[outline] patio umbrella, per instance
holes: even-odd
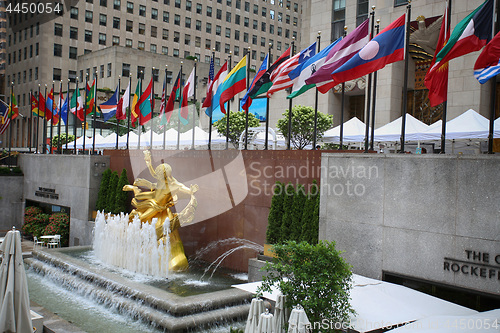
[[[258,327],[260,314],[264,312],[264,304],[262,299],[253,298],[251,302],[250,309],[245,330],[245,333],[254,333],[257,331]]]
[[[273,329],[275,333],[281,333],[285,331],[286,329],[286,320],[285,297],[285,296],[281,294],[277,296],[277,299],[274,312],[273,325]]]
[[[259,323],[257,331],[259,333],[274,333],[273,326],[273,314],[269,313],[269,309],[266,309],[266,311],[260,315]]]
[[[30,305],[27,282],[22,255],[20,232],[13,230],[8,232],[0,248],[3,253],[3,257],[0,269],[0,332],[33,333],[30,311]]]
[[[310,327],[310,321],[309,321],[305,312],[301,305],[297,305],[292,311],[290,315],[289,322],[289,328],[288,333],[304,333],[308,332],[308,328]]]

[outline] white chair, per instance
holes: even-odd
[[[49,248],[56,247],[60,247],[60,235],[55,235],[54,238],[47,243],[47,247]]]
[[[43,247],[45,245],[44,241],[37,240],[39,239],[35,236],[34,237],[34,244],[33,248],[35,248],[39,245]]]

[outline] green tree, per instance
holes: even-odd
[[[280,236],[283,213],[283,206],[285,195],[285,184],[277,181],[275,187],[268,218],[268,224],[266,234],[266,240],[268,244],[275,244],[279,242]]]
[[[319,189],[317,185],[317,181],[313,179],[313,183],[308,194],[306,202],[304,207],[302,219],[303,222],[301,240],[313,245],[318,243],[319,223]]]
[[[293,200],[291,223],[289,231],[289,240],[294,240],[292,241],[300,242],[302,233],[303,225],[302,227],[303,222],[302,218],[305,204],[307,199],[305,190],[304,185],[298,184],[296,189],[296,193]]]
[[[229,140],[237,149],[239,142],[240,135],[245,131],[246,116],[245,112],[238,112],[230,111],[229,114],[229,121],[230,125],[229,132]],[[227,118],[227,112],[223,118],[217,121],[213,125],[217,130],[219,134],[226,136]],[[259,127],[259,121],[253,113],[249,113],[248,127]]]
[[[272,287],[275,283],[286,298],[286,307],[290,308],[298,304],[302,305],[311,323],[321,323],[323,319],[333,323],[347,323],[354,311],[349,302],[352,285],[352,276],[351,267],[341,256],[341,252],[336,250],[334,242],[323,242],[313,245],[303,242],[299,243],[292,241],[285,243],[272,246],[278,260],[267,262],[263,269],[267,272],[258,293],[265,291],[270,292]],[[322,328],[321,332],[334,332],[334,328],[330,330]],[[319,327],[313,328],[313,332],[319,332]]]
[[[61,133],[59,137],[59,135],[55,135],[52,139],[52,146],[56,148],[58,148],[63,146],[67,143],[65,142],[72,142],[75,140],[75,136],[71,134],[68,135],[67,133]]]
[[[116,194],[114,210],[111,212],[114,214],[119,214],[122,212],[126,213],[127,211],[128,195],[129,192],[123,191],[124,186],[129,184],[128,180],[127,175],[126,169],[124,168],[120,176],[116,189]]]
[[[112,173],[111,169],[107,168],[103,173],[101,181],[96,204],[96,210],[100,211],[104,211],[106,209],[106,205],[108,196],[109,185],[110,179]]]
[[[105,209],[106,212],[113,212],[115,207],[116,193],[117,186],[119,177],[117,171],[113,171],[111,174],[109,184]]]
[[[312,143],[314,134],[314,117],[315,113],[313,107],[297,105],[292,108],[292,129],[291,144],[297,149],[303,149],[308,145]],[[331,127],[333,119],[333,116],[324,114],[318,111],[317,124],[317,142],[321,139],[325,131]],[[288,124],[289,110],[287,110],[282,114],[284,118],[279,119],[277,123],[277,127],[282,134],[286,137],[288,137]]]
[[[294,203],[295,193],[296,193],[294,187],[290,181],[286,187],[285,196],[283,206],[283,213],[280,234],[280,238],[278,242],[283,243],[289,240],[289,235],[290,227],[292,220],[292,211]]]

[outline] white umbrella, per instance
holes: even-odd
[[[273,329],[275,333],[282,333],[286,328],[286,320],[285,297],[285,296],[281,294],[279,295],[278,295],[276,303],[274,312],[273,325]]]
[[[298,306],[293,309],[290,315],[288,333],[304,333],[308,332],[308,329],[311,325],[304,310],[301,306]]]
[[[30,304],[26,277],[22,255],[20,232],[14,230],[8,232],[0,248],[3,253],[3,257],[0,269],[0,332],[33,333],[30,311]]]
[[[257,331],[259,333],[272,333],[274,332],[273,327],[273,316],[269,311],[267,308],[266,311],[260,315],[259,323]]]
[[[262,312],[264,312],[264,304],[262,299],[258,299],[254,298],[252,300],[245,330],[245,333],[255,333],[258,328],[259,321],[259,317]]]

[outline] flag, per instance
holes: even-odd
[[[493,6],[493,0],[487,0],[482,5],[477,8],[464,19],[456,25],[447,43],[436,56],[436,62],[427,73],[426,80],[430,80],[427,76],[433,76],[436,70],[445,64],[450,60],[455,58],[481,49],[491,39],[493,16],[494,11]]]
[[[68,122],[68,106],[69,102],[68,100],[69,96],[69,92],[68,91],[66,98],[63,103],[60,107],[59,109],[60,111],[60,117],[64,123],[66,125]]]
[[[182,91],[181,103],[180,114],[179,113],[181,122],[184,126],[188,124],[188,99],[194,95],[195,74],[195,70],[194,67]]]
[[[95,83],[96,80],[94,79],[91,87],[87,82],[86,89],[87,93],[86,98],[86,115],[92,114],[93,113],[94,105],[94,98],[96,93],[95,88],[96,90]]]
[[[315,84],[306,84],[306,79],[316,72],[317,69],[325,62],[326,58],[330,51],[341,39],[340,37],[333,43],[328,46],[327,47],[298,66],[291,72],[290,72],[289,76],[294,82],[291,94],[287,98],[289,99],[294,98],[300,95],[306,91],[316,86]]]
[[[175,101],[179,95],[180,89],[180,82],[181,72],[179,71],[178,75],[175,81],[174,82],[173,87],[165,108],[165,116],[167,116],[163,118],[160,123],[163,125],[169,123],[174,109],[174,105]]]
[[[354,30],[333,47],[328,54],[324,63],[309,79],[306,79],[306,84],[311,84],[315,83],[319,91],[324,94],[339,83],[332,81],[331,73],[350,59],[362,49],[369,41],[369,19],[367,19]]]
[[[433,74],[430,75],[426,75],[424,82],[425,86],[429,89],[429,99],[431,107],[434,107],[442,103],[447,100],[448,72],[448,62],[441,64],[441,66],[435,69]],[[436,61],[436,56],[445,45],[450,37],[450,33],[448,25],[448,5],[442,18],[441,28],[434,56],[431,62],[429,69],[433,67]]]
[[[309,59],[316,53],[316,42],[310,45],[310,46],[281,64],[271,75],[271,79],[273,84],[267,93],[267,97],[269,98],[277,91],[292,87],[294,83],[289,75],[298,65],[303,63]]]
[[[47,97],[45,103],[45,114],[47,121],[53,120],[52,119],[53,111],[54,107],[53,92],[53,88],[52,88]]]
[[[162,93],[160,104],[159,116],[160,120],[160,124],[166,123],[166,119],[164,119],[165,115],[166,103],[166,83],[167,77],[166,74],[164,80],[163,84]]]
[[[100,104],[99,107],[101,113],[103,114],[104,122],[108,121],[109,119],[115,115],[117,111],[118,97],[119,91],[117,85],[117,87],[114,94],[105,102]]]
[[[151,120],[152,114],[152,108],[151,101],[152,89],[153,79],[151,78],[150,82],[138,101],[136,105],[136,111],[137,115],[140,111],[140,125],[144,125],[146,123],[150,120]]]
[[[381,69],[386,65],[404,59],[406,20],[406,14],[404,14],[389,25],[367,44],[356,54],[341,66],[332,72],[332,79],[338,83],[340,83],[361,77],[368,74]]]
[[[290,53],[291,49],[289,47],[267,70],[259,79],[249,93],[248,93],[251,98],[254,98],[259,95],[267,92],[273,84],[271,80],[271,74],[284,62],[290,58]]]
[[[31,94],[31,109],[32,113],[34,116],[38,116],[40,111],[39,110],[39,103],[35,95],[33,94]]]
[[[139,117],[138,111],[136,109],[137,103],[140,97],[141,91],[141,81],[139,80],[137,84],[136,89],[134,96],[132,100],[131,111],[131,122],[133,127],[135,127],[136,123],[136,121]]]
[[[227,75],[227,61],[226,61],[214,78],[211,85],[209,89],[210,91],[205,100],[202,107],[206,107],[205,113],[210,117],[212,116],[213,110],[217,109],[219,105],[219,101],[220,95],[216,94],[219,87],[225,79]]]
[[[269,54],[267,54],[264,59],[260,67],[252,81],[252,82],[246,93],[240,103],[241,108],[248,112],[248,110],[253,100],[249,95],[249,93],[262,76],[266,73],[267,68],[268,64],[268,60]]]
[[[479,83],[483,84],[493,77],[500,73],[500,32],[495,35],[495,36],[486,46],[481,53],[477,59],[474,68],[474,75],[479,82]]]
[[[83,107],[84,101],[83,96],[80,96],[79,89],[75,89],[75,90],[72,97],[70,101],[70,105],[69,106],[72,113],[77,116],[80,121],[83,121]],[[40,101],[42,98],[42,96],[40,96]]]
[[[125,92],[118,102],[117,107],[116,114],[115,116],[117,120],[125,120],[127,117],[127,108],[129,107],[130,95],[130,80],[129,83]]]
[[[10,123],[9,113],[10,107],[1,100],[0,101],[0,135],[1,135],[5,132],[8,127]]]
[[[53,126],[54,125],[57,125],[59,121],[59,117],[60,99],[62,98],[58,98],[57,103],[54,96],[53,110],[52,121]],[[61,89],[60,91],[60,97],[62,94]]]
[[[207,107],[211,105],[212,91],[211,93],[212,84],[214,80],[214,59],[212,56],[209,68],[209,72],[207,84],[207,88],[206,97],[204,101],[203,102],[202,107]]]
[[[226,112],[224,104],[231,99],[240,92],[246,89],[246,69],[247,57],[246,54],[232,70],[231,70],[217,90],[217,95],[219,95],[219,105],[221,109],[221,112],[225,114]]]

